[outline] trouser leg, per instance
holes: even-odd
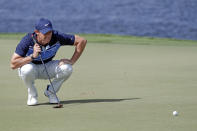
[[[58,92],[60,88],[64,81],[68,79],[72,73],[73,69],[72,70],[72,65],[68,64],[64,64],[60,66],[59,65],[59,60],[54,60],[45,64],[47,68],[47,69],[50,79],[53,79],[52,83],[54,88],[55,92]],[[44,72],[42,73],[38,73],[40,74],[39,77],[41,79],[48,79],[48,76],[43,66],[43,64],[41,69],[40,67],[40,72]],[[49,90],[52,91],[53,91],[53,88],[52,90],[51,85],[49,85]]]
[[[34,82],[36,78],[35,77],[35,68],[33,64],[27,64],[18,69],[19,75],[20,77],[23,81],[28,90],[28,95],[30,95],[34,97],[37,97],[37,91],[34,85]]]
[[[64,81],[68,79],[72,73],[73,70],[71,65],[69,64],[63,64],[65,65],[57,66],[56,69],[56,74],[54,80],[52,82],[55,92],[58,92],[60,88]],[[49,88],[51,91],[51,86]]]

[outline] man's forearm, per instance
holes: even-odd
[[[81,52],[77,51],[77,49],[75,49],[75,51],[71,59],[72,64],[73,64],[78,60],[81,55],[83,51],[79,51]]]
[[[14,60],[12,60],[11,64],[11,68],[14,69],[18,68],[32,61],[32,58],[29,56],[25,57],[18,58]]]
[[[75,51],[71,59],[72,64],[73,64],[78,60],[82,53],[86,45],[87,41],[88,40],[84,40],[79,43],[77,45],[75,49]]]

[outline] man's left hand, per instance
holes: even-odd
[[[73,65],[75,63],[71,63],[73,62],[69,59],[61,59],[59,63],[59,66],[64,64],[68,64]]]

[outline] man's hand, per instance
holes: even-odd
[[[71,60],[67,59],[61,59],[59,63],[59,67],[60,66],[64,64],[68,64],[73,65],[73,62]]]
[[[37,58],[39,54],[41,51],[41,46],[40,48],[39,44],[35,43],[33,50],[34,50],[33,53],[33,57],[36,58]]]

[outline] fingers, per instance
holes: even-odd
[[[59,65],[60,66],[64,64],[64,62],[60,60]]]
[[[72,64],[71,60],[67,59],[61,59],[59,63],[59,67],[60,66],[64,64],[68,64],[72,65]]]
[[[35,51],[40,52],[41,52],[41,48],[40,48],[39,44],[36,43],[34,46]]]
[[[40,48],[39,44],[36,43],[34,46],[33,58],[34,56],[35,58],[38,57],[39,53],[41,52],[41,48]]]

